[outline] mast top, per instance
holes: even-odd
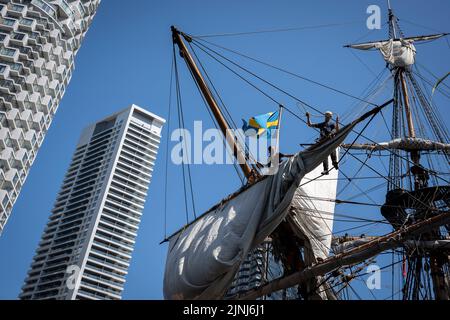
[[[188,49],[182,38],[184,38],[187,42],[191,42],[192,38],[188,35],[180,31],[173,25],[171,26],[173,42],[178,45],[181,57],[184,59],[198,87],[214,117],[227,143],[230,147],[234,156],[248,181],[249,182],[254,182],[258,175],[256,171],[251,168],[247,161],[248,160],[244,151],[240,144],[231,133],[230,126],[221,109],[196,63]]]
[[[392,11],[391,3],[390,0],[387,0],[388,10]]]
[[[389,28],[389,35],[391,39],[393,39],[397,38],[397,31],[396,18],[393,13],[393,11],[391,7],[390,0],[388,0],[388,10]]]

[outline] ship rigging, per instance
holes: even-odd
[[[189,165],[183,165],[186,215],[188,210],[186,189],[190,186],[194,219],[165,239],[169,244],[164,287],[165,297],[171,299],[251,299],[273,297],[282,292],[281,298],[308,299],[349,299],[349,290],[358,295],[352,284],[379,254],[392,254],[392,263],[382,268],[392,270],[392,298],[449,300],[450,286],[449,256],[450,252],[450,184],[447,180],[450,148],[448,128],[425,89],[426,82],[416,67],[416,44],[446,37],[447,33],[410,37],[405,37],[393,12],[389,6],[389,38],[385,40],[347,45],[348,50],[379,50],[387,66],[376,78],[371,91],[364,97],[357,96],[206,40],[210,36],[194,36],[172,27],[173,50],[179,124],[184,125],[178,74],[177,53],[184,61],[213,119],[238,162],[235,166],[242,183],[241,188],[201,215],[197,216],[192,191],[192,181]],[[292,117],[305,123],[301,110],[310,110],[321,115],[321,110],[235,61],[232,54],[356,100],[363,108],[353,114],[359,114],[332,139],[314,144],[282,164],[278,175],[268,177],[261,173],[246,145],[227,135],[227,130],[237,127],[201,61],[197,51],[212,59]],[[260,270],[262,280],[256,287],[232,291],[235,278],[245,258],[259,246],[266,256]],[[333,231],[333,221],[346,221],[391,226],[391,232],[376,236],[351,236]],[[345,161],[353,161],[358,168],[351,177],[342,170],[327,178],[314,170],[333,149],[341,146],[340,165],[345,169]],[[375,220],[335,213],[335,205],[377,208],[382,218]],[[377,203],[357,183],[357,180],[381,179],[373,189],[386,189],[386,202]],[[387,141],[376,141],[368,131],[375,118],[381,119],[389,134]],[[296,102],[297,110],[283,103],[250,80],[254,79]],[[378,93],[387,86],[390,79],[393,83],[392,99],[378,103],[374,102]],[[360,192],[369,202],[338,198],[350,187]],[[371,161],[389,159],[386,173],[382,173]],[[394,290],[394,269],[400,269],[402,281],[398,291]],[[392,119],[386,119],[386,108],[392,105]],[[344,184],[336,194],[337,183],[341,180]],[[388,70],[388,77],[382,82],[382,75]],[[277,265],[282,272],[270,272]],[[350,143],[342,143],[352,133]],[[276,32],[285,32],[293,29],[280,29]],[[445,89],[439,89],[445,97]],[[360,112],[369,107],[370,111]]]

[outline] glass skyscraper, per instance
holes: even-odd
[[[139,107],[134,105],[84,129],[79,142],[36,253],[20,296],[21,299],[120,299],[131,258],[140,221],[160,142],[161,131],[165,120]]]

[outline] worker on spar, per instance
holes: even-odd
[[[309,127],[318,128],[320,131],[320,137],[317,141],[321,141],[327,139],[334,135],[339,129],[339,116],[336,117],[336,121],[334,124],[332,120],[333,113],[329,111],[325,112],[325,117],[324,122],[313,124],[310,120],[310,114],[306,111],[307,124]],[[334,167],[337,171],[338,167],[338,162],[336,152],[334,149],[330,156]],[[325,170],[321,173],[324,175],[328,175],[329,171],[328,158],[323,163],[323,168]]]

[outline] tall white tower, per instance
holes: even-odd
[[[131,257],[160,141],[161,131],[165,120],[134,105],[127,109],[86,128],[82,134],[48,223],[41,240],[20,296],[21,299],[120,299]]]
[[[74,68],[74,58],[78,50],[98,7],[100,0],[56,0],[52,1],[34,0],[0,0],[0,235],[5,225],[51,122],[72,75]]]

